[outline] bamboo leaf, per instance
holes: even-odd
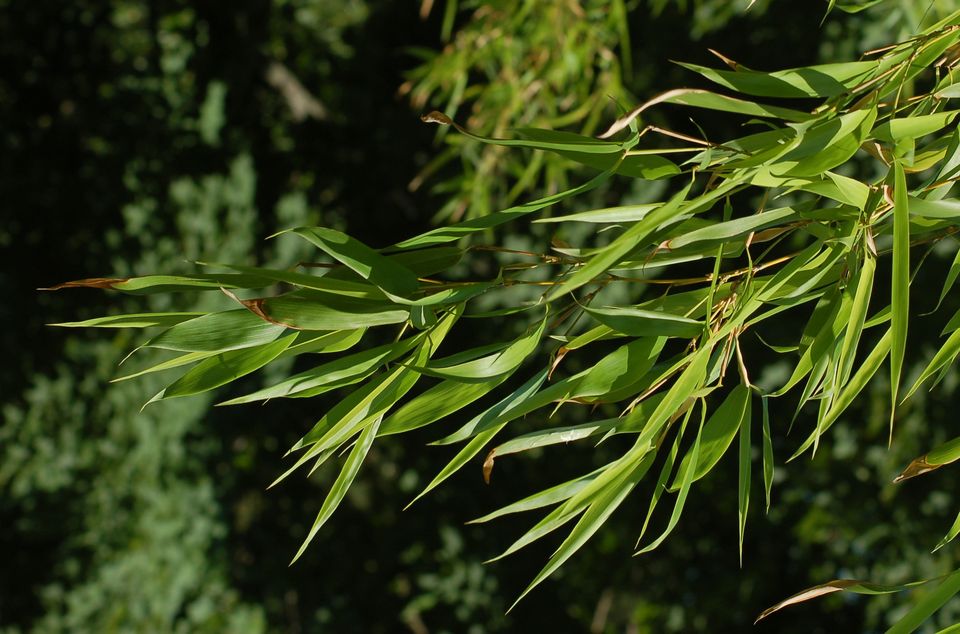
[[[909,634],[919,628],[929,617],[960,592],[960,569],[947,576],[935,589],[923,595],[900,620],[887,630],[886,634]]]
[[[313,396],[337,387],[354,383],[372,374],[379,367],[395,359],[409,351],[421,340],[422,336],[415,336],[392,344],[388,344],[353,354],[318,366],[295,375],[275,385],[221,403],[221,405],[233,405],[277,398],[303,396]]]
[[[180,313],[146,313],[115,315],[90,319],[82,321],[57,323],[48,325],[59,327],[86,327],[109,328],[137,328],[160,327],[170,327],[185,321],[204,315],[204,313],[194,312],[182,312]]]
[[[900,585],[886,585],[876,584],[864,581],[847,579],[837,579],[802,591],[784,600],[761,613],[756,620],[755,623],[786,607],[804,602],[819,597],[838,592],[852,592],[857,594],[870,595],[891,594],[929,583],[929,579]]]
[[[771,72],[757,72],[738,66],[735,71],[717,70],[692,64],[680,63],[683,67],[698,73],[718,84],[744,94],[755,96],[785,98],[832,97],[842,94],[868,73],[877,67],[877,62],[849,62],[814,66]]]
[[[387,302],[371,301],[310,291],[299,291],[274,297],[245,300],[240,302],[254,314],[269,323],[300,330],[339,330],[363,327],[371,327],[402,323],[410,318],[410,310]]]
[[[467,522],[469,524],[485,523],[503,516],[541,508],[565,501],[581,490],[601,472],[603,467],[591,473],[571,480],[534,494],[481,517]]]
[[[960,459],[960,436],[940,445],[926,454],[915,459],[893,480],[897,483],[929,472]]]
[[[302,555],[319,530],[332,515],[342,501],[356,476],[377,434],[381,418],[376,418],[360,432],[359,439],[351,451],[339,475],[330,490],[307,536],[290,564],[297,561]]]
[[[738,493],[739,535],[739,557],[741,569],[743,562],[743,544],[748,511],[751,482],[751,420],[749,412],[751,400],[750,388],[746,387],[748,394],[746,407],[747,413],[745,418],[741,423],[739,433],[739,482]]]
[[[276,340],[284,331],[285,327],[266,322],[244,309],[213,313],[180,322],[148,341],[144,346],[184,352],[222,352],[256,346]]]
[[[607,170],[581,185],[559,193],[549,195],[537,200],[511,207],[507,209],[446,227],[437,228],[415,237],[397,243],[394,248],[399,250],[416,249],[455,241],[463,237],[498,226],[550,206],[567,198],[585,193],[594,189],[606,182],[615,171]]]
[[[338,261],[342,263],[373,284],[392,294],[406,296],[415,291],[418,285],[416,274],[397,262],[393,261],[357,240],[337,231],[321,227],[301,227],[290,231],[304,238]]]
[[[653,461],[652,453],[623,478],[613,484],[589,506],[563,543],[558,548],[545,566],[512,605],[511,609],[531,591],[557,569],[578,550],[582,547],[618,507],[648,470]]]
[[[635,553],[637,555],[652,551],[660,545],[669,535],[678,523],[688,494],[694,479],[695,469],[689,469],[685,471],[681,470],[678,475],[682,474],[682,479],[676,501],[667,526],[661,535],[645,547]],[[700,425],[693,445],[687,459],[694,464],[699,464],[701,440],[704,434],[704,420],[706,416],[706,406],[702,404]]]
[[[616,307],[594,308],[588,306],[583,309],[600,323],[607,326],[616,331],[633,337],[675,337],[690,338],[698,336],[702,331],[704,326],[703,322],[668,313],[634,308],[620,308]]]
[[[176,381],[162,391],[157,397],[164,399],[199,394],[222,386],[257,370],[271,362],[287,349],[296,338],[297,334],[291,334],[272,342],[255,347],[223,352],[203,360]]]
[[[892,438],[894,417],[898,399],[899,384],[905,355],[909,317],[910,254],[909,213],[906,182],[902,164],[898,162],[894,167],[895,174],[894,189],[894,224],[893,269],[891,304],[892,324],[891,329],[893,338],[890,352],[891,368],[891,402],[890,433]]]
[[[765,497],[766,503],[765,508],[765,512],[769,512],[771,501],[771,493],[774,476],[775,465],[769,419],[768,396],[764,395],[761,399],[763,418],[763,466]]]
[[[728,395],[724,401],[711,415],[701,430],[696,459],[692,451],[684,457],[670,490],[675,492],[687,476],[687,472],[692,470],[692,481],[697,481],[706,475],[717,463],[729,447],[741,426],[749,423],[750,411],[750,389],[739,383]]]
[[[948,532],[932,551],[935,552],[953,540],[960,532],[960,513],[958,515]]]
[[[690,190],[691,185],[687,185],[682,191],[619,236],[609,245],[592,258],[581,268],[550,293],[548,300],[552,300],[564,295],[595,279],[621,260],[627,253],[639,246],[660,225],[677,215],[680,207]]]

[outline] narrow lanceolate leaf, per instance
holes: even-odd
[[[584,307],[585,311],[599,322],[618,332],[631,336],[640,337],[683,337],[690,338],[698,336],[704,328],[703,322],[664,312],[645,310],[637,308],[619,308],[615,307],[601,308]]]
[[[819,597],[838,592],[852,592],[857,594],[872,595],[890,594],[899,592],[928,583],[930,580],[917,581],[901,585],[888,585],[876,584],[864,581],[848,579],[837,579],[802,591],[782,601],[762,612],[756,619],[755,623],[784,608],[811,600]]]
[[[911,396],[922,384],[945,368],[953,364],[960,352],[960,328],[953,331],[919,376],[904,398],[904,401]]]
[[[684,435],[688,422],[695,408],[690,407],[685,415],[669,452],[663,464],[652,494],[647,513],[636,543],[635,547],[638,547],[646,532],[650,522],[651,518],[659,500],[666,489],[669,478],[672,472],[682,439]]]
[[[400,264],[391,260],[357,240],[337,231],[321,227],[302,227],[291,231],[306,239],[371,283],[389,293],[402,296],[408,295],[416,290],[418,285],[416,274]]]
[[[381,418],[375,418],[360,434],[359,439],[351,450],[346,462],[328,494],[306,538],[293,559],[292,563],[299,559],[324,523],[330,518],[343,499],[356,476],[377,434]]]
[[[745,69],[739,66],[734,71],[718,70],[681,62],[683,67],[698,73],[718,84],[744,94],[763,97],[792,98],[819,97],[831,97],[842,94],[860,78],[877,67],[877,62],[848,62],[813,66],[766,73]]]
[[[492,138],[476,134],[457,124],[448,116],[438,111],[434,111],[420,117],[424,122],[453,126],[457,131],[466,136],[483,143],[508,147],[523,147],[531,149],[599,154],[610,154],[619,152],[624,148],[621,142],[605,141],[569,132],[535,128],[521,128],[515,131],[525,138],[513,139]]]
[[[414,249],[452,242],[466,236],[492,228],[548,207],[567,198],[585,193],[598,187],[608,180],[614,173],[612,169],[603,172],[584,184],[559,193],[550,195],[534,201],[514,206],[508,209],[465,221],[457,224],[432,230],[413,238],[399,242],[392,248],[401,250]]]
[[[891,365],[891,406],[890,431],[892,439],[895,410],[898,403],[899,384],[905,356],[909,315],[910,255],[909,211],[907,197],[907,187],[902,163],[897,162],[894,167],[895,171],[894,196],[894,229],[892,289],[891,302],[893,339],[890,353]]]
[[[431,481],[405,508],[409,508],[413,504],[438,486],[461,469],[483,449],[502,429],[504,425],[503,423],[482,432],[471,439],[441,470]],[[488,472],[484,471],[485,479],[489,480]]]
[[[448,365],[437,363],[432,363],[425,367],[416,369],[425,374],[441,378],[465,381],[482,381],[514,371],[528,357],[537,349],[546,326],[546,317],[538,326],[525,335],[519,338],[504,349],[493,354],[469,361]]]
[[[839,394],[825,414],[819,418],[816,430],[810,434],[798,450],[789,458],[788,462],[797,458],[815,443],[820,436],[825,432],[850,405],[856,397],[864,388],[880,367],[890,350],[893,338],[892,329],[888,329],[869,355],[859,366],[849,381],[841,390]]]
[[[349,355],[294,375],[277,384],[225,402],[220,405],[233,405],[277,398],[303,396],[314,396],[334,388],[354,383],[370,375],[383,365],[410,351],[422,338],[421,335],[406,339]]]
[[[897,623],[887,630],[886,634],[909,634],[915,631],[929,618],[945,604],[960,592],[960,570],[956,570],[948,576],[935,588],[925,593]]]
[[[299,291],[279,296],[246,300],[240,302],[254,314],[269,323],[298,330],[336,330],[397,324],[407,321],[410,317],[409,309],[392,303],[358,299],[311,291]]]
[[[170,275],[155,275],[132,278],[93,278],[71,281],[40,290],[58,290],[70,288],[95,288],[116,290],[133,294],[148,294],[205,290],[263,288],[269,286],[273,283],[269,278],[253,275],[229,273],[219,273],[215,274],[201,274],[176,276]]]
[[[465,383],[461,381],[449,379],[430,387],[426,391],[404,404],[388,417],[382,424],[380,434],[387,435],[407,432],[433,423],[460,410],[485,395],[505,381],[512,374],[512,370],[504,374],[484,379],[480,382]]]
[[[198,317],[205,313],[196,312],[183,312],[179,313],[145,313],[116,315],[90,319],[82,321],[49,324],[50,326],[63,327],[129,328],[169,327],[190,319]]]
[[[610,269],[632,250],[642,245],[644,240],[662,224],[676,216],[681,205],[691,188],[691,183],[664,205],[658,208],[619,236],[610,244],[588,260],[586,264],[569,277],[557,288],[552,291],[548,299],[552,300],[562,296],[590,282]]]
[[[148,341],[145,346],[184,352],[221,352],[256,346],[273,341],[283,333],[285,327],[266,322],[244,309],[213,313],[191,319],[177,324]]]
[[[677,498],[667,526],[659,537],[646,546],[635,553],[635,555],[643,554],[651,551],[658,547],[669,535],[678,523],[687,497],[694,479],[695,469],[688,469],[682,473],[682,480]],[[704,421],[706,413],[706,405],[702,403],[701,419],[695,440],[688,457],[691,463],[697,464],[700,456],[701,439],[704,431]]]
[[[863,329],[872,293],[876,264],[876,260],[870,253],[866,251],[861,268],[858,273],[848,323],[844,333],[843,341],[837,365],[840,377],[840,384],[845,384],[852,370],[854,358]]]
[[[687,455],[681,464],[670,490],[676,490],[684,479],[688,471],[693,470],[693,481],[701,479],[712,469],[728,449],[741,426],[749,423],[751,394],[750,389],[743,384],[737,384],[724,401],[713,413],[702,430],[697,459],[693,459],[693,452]]]
[[[935,552],[953,540],[960,532],[960,513],[958,515],[948,532],[932,551]]]
[[[593,472],[531,495],[474,520],[467,522],[469,524],[475,524],[484,523],[503,516],[542,508],[565,501],[584,488],[604,469],[602,467]]]
[[[255,347],[219,353],[200,362],[183,376],[161,392],[159,397],[165,399],[202,393],[224,385],[253,372],[268,364],[284,352],[296,338],[297,334],[291,334],[272,342]]]
[[[765,510],[768,514],[771,502],[771,493],[775,467],[769,419],[768,397],[764,395],[761,400],[762,404],[763,442],[763,466],[765,497],[766,504]]]
[[[519,601],[556,570],[589,540],[625,499],[646,473],[653,462],[654,454],[649,454],[622,478],[612,483],[588,508],[563,542],[554,553],[548,562],[513,604],[512,609]]]
[[[640,220],[653,210],[659,207],[660,203],[643,204],[599,209],[562,216],[536,219],[534,223],[554,223],[575,222],[605,224],[610,223],[636,222]]]
[[[934,312],[938,310],[944,299],[953,287],[960,273],[960,249],[959,247],[946,277],[937,302]]]
[[[812,115],[796,110],[774,106],[768,106],[699,89],[677,89],[666,92],[635,108],[619,119],[602,134],[599,138],[608,138],[627,127],[641,114],[646,110],[661,103],[670,103],[739,114],[745,116],[783,119],[787,121],[798,122],[810,119]]]
[[[960,459],[960,436],[940,445],[926,454],[915,459],[895,478],[893,482],[900,482],[929,472]]]
[[[747,415],[740,425],[739,440],[739,485],[738,489],[739,539],[739,556],[741,568],[743,560],[743,545],[749,502],[751,483],[751,453],[752,449],[751,440],[751,418],[749,414],[751,399],[748,394],[747,407]]]

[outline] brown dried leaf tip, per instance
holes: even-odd
[[[443,113],[438,111],[433,111],[420,117],[422,121],[428,123],[436,123],[442,125],[453,125],[452,119]]]
[[[115,285],[127,282],[130,278],[88,278],[79,280],[65,282],[51,287],[40,288],[37,290],[48,291],[52,291],[70,288],[90,288],[113,289]]]
[[[912,461],[893,481],[895,484],[903,481],[929,472],[937,469],[942,465],[928,463],[926,454]]]
[[[489,452],[483,464],[482,469],[484,482],[489,485],[492,473],[496,453],[496,449],[494,449]]]

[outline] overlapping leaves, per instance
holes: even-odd
[[[716,90],[672,90],[636,108],[612,125],[602,140],[546,130],[522,130],[509,139],[473,138],[486,143],[551,152],[597,169],[595,177],[562,192],[375,249],[330,228],[293,228],[327,258],[320,273],[220,266],[196,276],[82,280],[61,286],[88,286],[137,293],[223,290],[233,306],[210,314],[124,315],[62,325],[161,329],[142,345],[178,353],[141,373],[191,366],[155,398],[174,398],[213,389],[290,355],[342,354],[227,404],[339,392],[342,397],[291,450],[295,464],[279,478],[347,452],[346,461],[309,533],[307,543],[335,511],[376,439],[460,417],[435,443],[461,447],[424,490],[425,494],[477,459],[488,482],[498,458],[589,439],[617,443],[619,457],[568,482],[549,487],[476,521],[553,507],[501,557],[572,524],[566,537],[524,594],[549,576],[587,542],[638,486],[649,496],[649,510],[637,544],[659,519],[656,509],[665,496],[673,496],[673,507],[659,535],[636,552],[641,555],[660,546],[681,519],[685,502],[699,480],[736,462],[739,473],[738,518],[741,552],[750,505],[754,439],[758,438],[767,507],[773,479],[772,423],[767,412],[770,398],[797,397],[796,418],[807,431],[793,458],[815,450],[889,358],[891,426],[903,397],[900,384],[914,308],[909,292],[914,246],[944,240],[957,230],[960,204],[951,194],[960,169],[960,139],[952,106],[960,47],[960,11],[906,42],[855,62],[764,73],[724,60],[731,70],[688,67],[719,85]],[[484,279],[455,278],[450,269],[495,228],[526,217],[555,226],[559,239],[523,267],[507,265]],[[672,193],[661,202],[548,217],[550,206],[616,178],[671,179]],[[653,107],[710,109],[743,119],[744,135],[724,142],[643,126],[642,114]],[[757,332],[794,363],[788,378],[774,390],[764,391],[752,383],[745,343]],[[514,338],[462,350],[445,343],[467,316],[501,320]],[[909,390],[938,381],[960,353],[960,317],[948,321],[943,346]],[[535,303],[478,317],[474,303],[521,285],[546,286]],[[935,469],[960,457],[954,440],[908,466],[901,480]],[[910,614],[910,624],[931,614],[958,588],[953,574]],[[886,592],[885,588],[846,580],[815,588],[777,607],[838,590]],[[598,239],[571,246],[563,241],[564,229],[573,223],[595,226]],[[806,317],[802,332],[786,341],[775,325],[787,311]],[[627,285],[628,304],[608,306],[599,299],[610,285]],[[589,421],[571,424],[565,413],[580,404],[593,408]],[[885,266],[891,273],[891,292],[878,291],[877,271]],[[941,302],[957,279],[959,256],[946,274]],[[450,125],[449,118],[434,112],[427,120]],[[537,267],[548,274],[533,280],[527,272]],[[762,422],[751,414],[761,398]],[[960,533],[960,518],[943,543]],[[583,370],[567,373],[574,357]]]

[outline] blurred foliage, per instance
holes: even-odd
[[[83,275],[189,270],[183,259],[292,261],[296,251],[261,251],[262,238],[285,226],[323,220],[379,246],[413,233],[466,190],[455,161],[432,175],[426,168],[444,150],[430,144],[437,130],[418,123],[396,88],[423,75],[409,50],[449,52],[457,64],[473,62],[456,119],[479,132],[492,132],[469,118],[477,99],[510,74],[500,58],[466,54],[454,46],[479,8],[464,4],[443,41],[446,4],[438,1],[425,22],[405,3],[316,0],[235,3],[231,8],[182,2],[48,3],[0,0],[0,48],[11,72],[0,75],[0,200],[5,201],[0,250],[8,266],[0,270],[2,349],[3,426],[0,430],[0,542],[12,556],[0,575],[0,628],[4,631],[512,631],[552,627],[560,631],[633,632],[743,631],[756,613],[791,591],[836,575],[898,582],[942,572],[943,561],[927,554],[954,516],[949,473],[895,488],[889,480],[908,460],[946,437],[959,378],[955,373],[901,414],[901,443],[886,451],[885,386],[872,387],[871,400],[848,412],[829,446],[802,470],[778,471],[770,516],[752,518],[743,571],[735,573],[734,465],[716,472],[690,497],[687,521],[661,550],[639,561],[625,557],[645,509],[625,508],[563,572],[505,617],[504,611],[549,550],[482,567],[521,523],[492,532],[462,523],[540,483],[571,475],[582,457],[576,450],[499,464],[492,487],[484,487],[476,463],[448,489],[401,515],[400,510],[446,460],[418,439],[384,444],[369,460],[340,514],[302,562],[286,567],[335,474],[322,471],[312,481],[265,491],[283,451],[330,401],[268,406],[255,412],[211,410],[205,397],[157,404],[134,414],[160,384],[143,380],[107,385],[131,340],[52,331],[44,323],[102,314],[117,301],[92,294],[37,295],[34,288]],[[668,59],[708,63],[712,47],[745,64],[762,69],[849,58],[908,33],[924,12],[956,9],[954,1],[890,0],[860,14],[833,14],[820,28],[821,6],[760,0],[745,14],[746,1],[626,2],[632,72],[618,68],[624,29],[610,30],[609,8],[591,3],[589,40],[614,54],[601,57],[564,40],[582,59],[568,62],[585,71],[575,87],[549,86],[557,95],[576,90],[603,111],[592,125],[608,123],[617,108],[597,88],[603,78],[619,89],[624,107],[661,89],[697,81]],[[876,631],[905,599],[895,595],[873,599],[833,597],[756,629],[781,632]],[[526,167],[520,153],[489,190],[488,208],[498,208]],[[523,118],[527,109],[550,107],[534,95],[509,116],[476,110],[505,129],[545,123]],[[560,175],[545,170],[516,200],[560,186]],[[937,295],[943,275],[917,279],[918,295]],[[452,86],[436,87],[424,109],[445,108]],[[911,344],[931,356],[935,333],[919,330]],[[658,123],[695,134],[691,121],[671,114]],[[476,174],[480,150],[463,148],[467,173]],[[773,377],[787,368],[772,354],[759,358]],[[776,437],[774,451],[783,459],[794,443]],[[410,194],[406,185],[420,173],[425,186]],[[535,32],[537,19],[509,26]],[[453,76],[433,52],[427,62]],[[696,123],[730,133],[706,116]],[[483,51],[517,55],[505,45]],[[945,269],[951,254],[933,252]],[[585,131],[585,118],[567,124]],[[504,238],[525,245],[524,234]]]

